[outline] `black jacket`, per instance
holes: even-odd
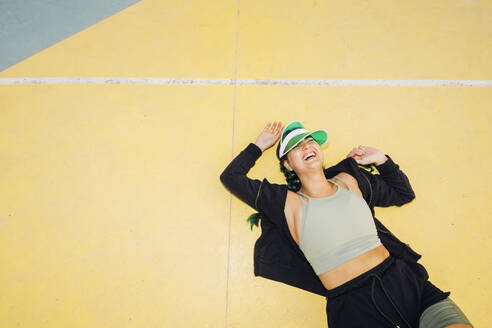
[[[261,180],[248,178],[246,175],[263,152],[255,143],[251,143],[233,159],[220,176],[220,180],[231,193],[259,212],[261,216],[261,234],[254,245],[254,275],[284,283],[324,296],[326,291],[319,278],[290,234],[284,210],[288,189],[286,184],[279,184],[271,183],[265,178]],[[390,156],[386,154],[387,159],[385,163],[375,166],[380,174],[371,173],[360,167],[354,158],[349,157],[324,170],[325,178],[331,178],[342,171],[352,175],[357,181],[364,198],[371,210],[381,242],[392,255],[411,261],[418,261],[421,255],[412,250],[408,244],[403,243],[380,222],[374,215],[374,206],[385,207],[396,205],[401,206],[414,199],[415,195],[407,177],[399,168],[398,164],[394,163]]]

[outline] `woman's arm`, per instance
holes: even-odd
[[[374,163],[377,169],[380,174],[373,174],[359,167],[365,177],[369,179],[371,190],[370,206],[386,207],[395,205],[400,206],[409,202],[415,198],[414,192],[405,173],[399,169],[399,166],[392,160],[390,156],[373,147],[359,145],[358,147],[354,147],[346,157],[352,157],[358,164],[363,165]]]
[[[249,179],[246,175],[254,165],[256,161],[266,149],[270,148],[279,139],[283,124],[275,122],[272,125],[269,121],[266,126],[257,139],[255,143],[250,143],[241,153],[236,156],[223,172],[220,177],[221,182],[230,190],[230,192],[256,210],[259,211],[257,201],[262,182],[257,179]]]
[[[410,183],[408,178],[402,170],[400,170],[399,165],[394,162],[389,155],[385,154],[387,159],[381,164],[375,166],[380,174],[373,174],[361,168],[360,169],[369,180],[372,191],[372,198],[371,202],[374,206],[385,207],[394,206],[392,205],[401,206],[415,199],[415,194]]]
[[[254,143],[251,143],[233,159],[220,176],[221,181],[230,192],[253,208],[258,211],[258,208],[256,202],[261,183],[261,181],[257,179],[249,179],[246,175],[254,165],[257,159],[261,156],[262,152],[261,148]]]

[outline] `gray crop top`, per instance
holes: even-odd
[[[338,186],[337,191],[331,196],[319,198],[312,198],[299,191],[298,193],[309,199],[308,203],[301,197],[303,208],[299,246],[317,275],[324,273],[382,244],[378,236],[371,211],[366,202],[358,193],[353,190],[340,178],[333,177],[344,183],[350,190],[343,188],[334,181],[326,179]]]

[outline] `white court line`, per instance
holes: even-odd
[[[348,80],[334,79],[312,80],[290,79],[210,79],[188,78],[100,78],[82,77],[78,78],[56,77],[50,77],[48,78],[0,78],[0,85],[33,84],[156,84],[160,85],[187,84],[212,85],[316,85],[339,86],[484,86],[488,87],[492,86],[492,80],[387,80],[383,79],[375,80]]]

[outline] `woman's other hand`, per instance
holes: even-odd
[[[284,127],[282,126],[281,122],[279,122],[275,121],[272,126],[271,122],[268,122],[265,128],[262,132],[258,137],[255,143],[262,151],[262,152],[275,144],[279,138]]]
[[[347,157],[353,157],[358,164],[364,165],[368,164],[375,163],[375,165],[380,165],[384,163],[387,159],[387,158],[382,152],[377,149],[372,147],[359,145],[358,147],[354,147],[348,154]]]

